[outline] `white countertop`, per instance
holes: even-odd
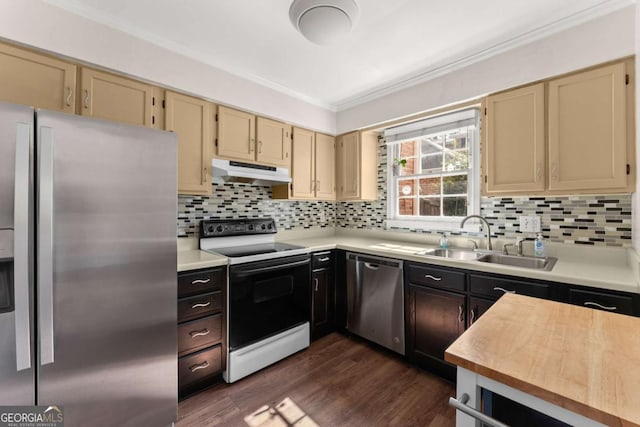
[[[640,293],[638,281],[638,256],[633,249],[617,248],[587,248],[570,245],[547,245],[547,255],[559,258],[551,272],[473,261],[449,259],[435,256],[417,255],[418,252],[434,248],[433,243],[416,241],[416,236],[407,236],[407,240],[394,240],[405,237],[394,232],[392,239],[379,232],[373,233],[352,231],[333,234],[302,236],[298,233],[291,236],[285,236],[284,242],[307,247],[312,251],[339,249],[374,255],[483,272],[510,275],[520,277],[588,286],[598,288]],[[178,253],[178,271],[182,271],[224,265],[227,261],[226,257],[215,255],[200,251],[183,243],[182,248]]]

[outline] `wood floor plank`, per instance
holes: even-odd
[[[341,426],[410,426],[449,427],[455,425],[455,412],[446,402],[455,392],[454,385],[408,364],[400,357],[362,340],[334,333],[314,342],[309,348],[233,384],[221,383],[180,402],[177,427],[239,426],[245,427],[312,426],[328,427]]]

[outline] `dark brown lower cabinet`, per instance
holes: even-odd
[[[333,329],[334,303],[334,260],[335,256],[334,252],[329,251],[312,253],[311,293],[312,303],[312,310],[311,329],[312,339],[316,339],[328,333]]]
[[[417,285],[410,283],[405,288],[407,292],[406,327],[406,352],[408,359],[412,362],[427,368],[446,378],[455,380],[455,366],[444,361],[444,351],[465,329],[465,318],[466,314],[465,295],[454,292]]]
[[[477,320],[493,305],[495,301],[487,299],[475,297],[469,297],[468,312],[468,325],[470,326]]]

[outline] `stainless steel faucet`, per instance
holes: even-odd
[[[487,249],[492,251],[491,233],[489,224],[485,218],[479,215],[470,215],[466,217],[461,221],[460,228],[463,228],[467,220],[471,218],[476,218],[480,220],[485,224],[487,233]]]

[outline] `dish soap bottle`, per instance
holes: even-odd
[[[446,233],[443,233],[440,239],[439,246],[442,249],[448,249],[449,245],[448,239]]]
[[[541,233],[537,233],[534,245],[534,256],[537,257],[544,257],[545,255],[544,243],[543,238]]]

